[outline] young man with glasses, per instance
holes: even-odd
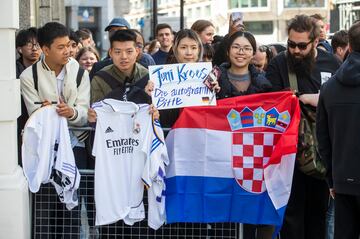
[[[37,29],[33,27],[27,29],[19,31],[16,37],[16,49],[19,57],[16,61],[16,78],[19,78],[21,73],[28,67],[37,62],[41,55],[42,51],[38,43],[37,36]],[[22,137],[21,133],[23,129],[28,118],[28,115],[26,110],[25,103],[21,97],[21,114],[17,121],[18,127],[17,131],[18,139],[18,161],[19,165],[22,165],[21,158],[21,149]]]
[[[37,29],[33,27],[32,27],[25,30],[21,30],[16,37],[16,49],[20,57],[17,59],[16,64],[16,77],[19,78],[20,74],[28,67],[35,63],[35,62],[39,60],[41,53],[42,52],[37,40]]]
[[[320,30],[318,26],[312,18],[306,15],[298,15],[291,19],[288,26],[288,44],[287,51],[279,54],[269,63],[266,73],[266,78],[271,81],[274,91],[280,91],[286,89],[290,89],[289,72],[295,74],[298,87],[299,99],[302,106],[306,105],[314,110],[316,109],[319,97],[319,91],[321,84],[325,82],[335,73],[339,66],[339,64],[335,57],[331,54],[316,48],[318,43]],[[300,239],[312,239],[325,238],[325,220],[328,201],[328,189],[325,181],[305,174],[300,171],[297,164],[295,164],[291,193],[287,208],[283,226],[281,232],[281,238]]]

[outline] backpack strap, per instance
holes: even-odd
[[[32,65],[32,70],[34,85],[35,90],[38,91],[38,77],[37,66],[37,62]],[[76,80],[77,88],[78,88],[81,82],[82,78],[83,75],[85,70],[83,68],[79,67],[77,74]]]
[[[78,88],[81,82],[82,78],[83,75],[85,70],[79,66],[79,68],[77,74],[76,80],[77,88]]]
[[[290,89],[295,91],[297,94],[299,90],[298,91],[298,86],[297,77],[295,73],[290,71],[289,65],[287,62],[288,75],[290,87]],[[285,54],[286,58],[288,57],[287,51]]]
[[[38,91],[38,77],[37,66],[37,62],[32,65],[32,70],[34,85],[35,90]]]
[[[296,74],[290,71],[289,66],[288,69],[288,74],[290,86],[291,90],[295,90],[293,91],[297,92],[299,91],[298,88],[297,79]]]
[[[113,76],[107,72],[105,71],[99,71],[94,75],[100,77],[109,85],[111,89],[115,89],[119,87],[123,87],[123,83],[122,83],[119,81]]]

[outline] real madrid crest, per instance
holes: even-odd
[[[136,134],[140,133],[140,124],[136,122],[135,121],[134,126],[133,132]]]

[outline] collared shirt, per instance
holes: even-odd
[[[57,90],[59,97],[62,97],[63,99],[63,90],[64,80],[66,72],[66,68],[64,67],[63,67],[59,74],[56,76],[57,82]]]

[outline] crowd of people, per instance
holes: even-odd
[[[16,47],[19,57],[16,62],[16,74],[21,83],[22,103],[22,114],[18,121],[18,142],[21,146],[21,131],[29,115],[42,106],[56,103],[58,114],[68,119],[69,126],[80,127],[96,122],[96,113],[89,105],[105,98],[111,98],[151,104],[151,93],[155,86],[149,81],[148,66],[178,63],[191,63],[208,61],[219,67],[221,74],[213,84],[218,99],[290,89],[290,75],[294,74],[297,81],[297,95],[301,105],[305,105],[318,113],[317,127],[318,131],[319,156],[323,159],[327,168],[326,180],[303,174],[295,164],[292,187],[283,225],[279,234],[280,239],[358,238],[360,233],[359,221],[360,209],[358,162],[358,124],[359,86],[358,82],[360,54],[360,22],[355,22],[349,31],[341,30],[334,34],[330,43],[326,36],[323,19],[319,14],[311,15],[298,15],[290,20],[287,29],[288,37],[286,46],[272,44],[266,45],[257,42],[255,37],[241,22],[229,20],[229,30],[226,36],[215,36],[215,27],[212,22],[205,20],[197,20],[190,28],[174,32],[170,25],[163,23],[156,25],[154,40],[146,43],[141,32],[130,28],[130,24],[123,18],[114,18],[104,30],[109,33],[110,47],[107,57],[100,59],[91,33],[88,29],[70,30],[60,23],[50,22],[38,29],[32,28],[20,31],[16,38]],[[77,166],[81,169],[94,168],[94,163],[86,150],[85,144],[87,133],[73,130],[71,134]],[[270,225],[252,225],[244,224],[244,238],[272,238],[275,228]],[[159,112],[155,107],[151,107],[150,113],[161,122],[162,127],[172,127],[181,112],[177,109],[163,110]],[[64,215],[72,225],[79,225],[79,215],[74,210]],[[79,68],[84,68],[79,84],[74,80],[78,78]],[[37,70],[37,81],[34,80],[34,66]],[[21,156],[19,147],[19,164]]]

